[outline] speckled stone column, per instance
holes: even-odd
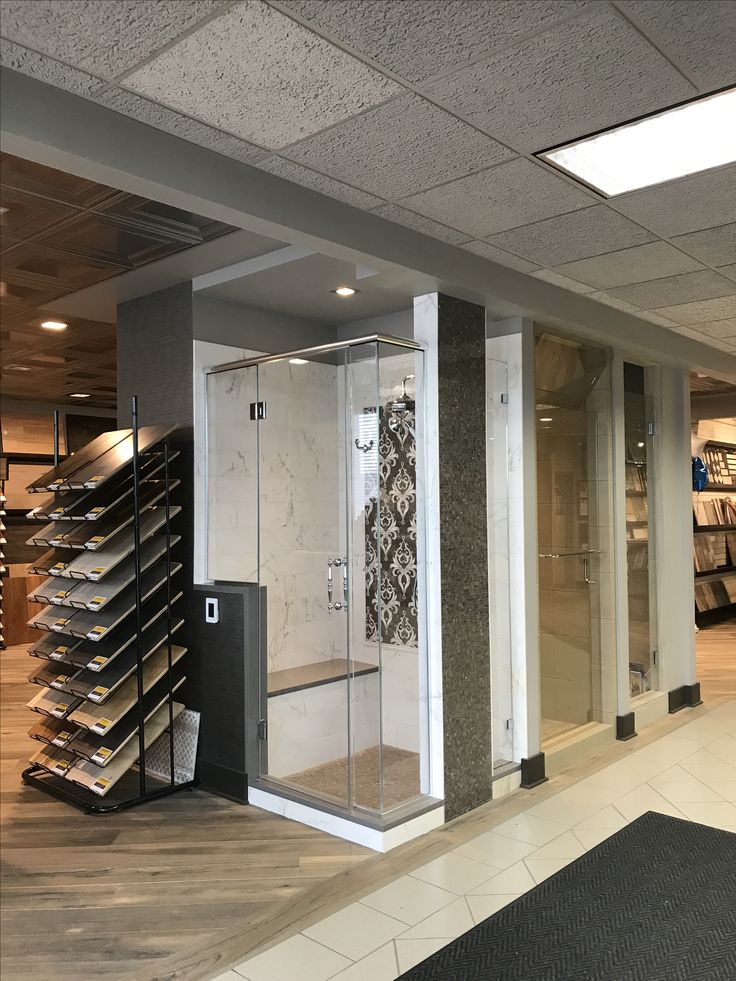
[[[440,521],[444,747],[445,812],[447,821],[488,801],[492,795],[491,710],[487,538],[485,382],[485,310],[481,306],[440,294],[438,298],[438,370]]]

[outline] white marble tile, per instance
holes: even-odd
[[[367,906],[410,925],[415,925],[428,916],[451,903],[457,898],[456,894],[407,875],[362,898],[361,902]]]
[[[519,897],[515,894],[497,894],[495,895],[468,895],[467,899],[474,921],[476,925],[493,915]]]
[[[474,923],[464,896],[428,917],[401,935],[401,939],[417,939],[456,938],[471,929]]]
[[[487,865],[467,857],[450,852],[413,871],[411,875],[419,879],[433,884],[460,895],[472,890],[475,886],[487,879],[489,870]]]
[[[406,924],[360,903],[353,904],[328,917],[317,924],[303,931],[304,935],[353,960],[359,960],[402,933],[406,929]]]
[[[326,981],[339,971],[350,966],[350,960],[299,934],[244,962],[235,968],[236,973],[250,981],[292,981],[298,976],[301,981]]]

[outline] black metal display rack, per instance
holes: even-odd
[[[192,780],[176,780],[174,721],[185,706],[174,698],[184,681],[183,657],[187,649],[174,645],[174,635],[184,622],[178,614],[176,576],[182,567],[172,559],[172,549],[179,539],[171,530],[172,521],[181,509],[171,504],[170,493],[179,482],[171,478],[170,463],[179,454],[172,452],[169,438],[175,427],[139,427],[137,397],[132,398],[132,429],[103,434],[76,454],[59,461],[58,412],[54,420],[54,468],[27,488],[28,492],[53,494],[30,512],[29,518],[49,523],[28,542],[51,549],[31,568],[51,577],[28,596],[30,601],[46,605],[28,624],[43,633],[28,651],[38,661],[28,680],[39,688],[28,705],[40,718],[28,734],[42,745],[22,774],[23,782],[89,813],[111,813],[194,786]],[[163,741],[168,747],[168,777],[146,771],[146,752]]]

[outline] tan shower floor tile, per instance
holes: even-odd
[[[396,806],[420,794],[419,754],[389,746],[383,746],[384,795],[383,810]],[[348,758],[344,757],[285,777],[290,784],[340,800],[346,800],[348,779]],[[379,788],[380,758],[378,747],[372,747],[356,754],[353,759],[353,779],[355,803],[362,806],[380,809]]]

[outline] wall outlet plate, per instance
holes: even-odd
[[[217,598],[207,597],[205,601],[205,623],[219,623],[219,601]]]

